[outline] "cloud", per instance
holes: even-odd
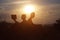
[[[34,3],[47,5],[52,4],[60,4],[60,0],[0,0],[0,5],[6,4],[4,5],[14,4],[18,4],[29,3]]]
[[[32,1],[13,1],[15,2],[11,2],[1,3],[0,5],[7,5],[18,4],[30,3]]]
[[[60,0],[34,0],[35,3],[40,4],[46,5],[53,4],[60,4]]]

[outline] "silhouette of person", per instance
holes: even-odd
[[[26,19],[26,14],[22,14],[21,19],[24,20],[20,23],[23,30],[27,30],[28,28],[28,21]]]
[[[28,20],[29,24],[33,24],[32,20],[35,16],[35,14],[36,13],[32,12],[29,19]]]
[[[20,23],[26,23],[27,22],[26,19],[26,15],[24,13],[21,17],[22,20],[24,20]]]
[[[21,28],[20,23],[16,21],[17,17],[16,15],[11,15],[11,17],[14,21],[16,23],[12,24],[11,31],[12,29],[12,35],[14,36],[15,34],[16,39],[19,38],[20,40],[21,36]]]
[[[18,23],[17,20],[16,22],[17,16],[15,15],[11,15],[11,18],[15,21],[13,22]]]
[[[36,13],[32,12],[29,19],[28,20],[28,26],[29,24],[28,28],[29,27],[28,31],[29,29],[29,34],[28,32],[29,38],[30,40],[33,39],[34,40],[34,34],[36,34],[32,32],[34,32],[34,25],[32,21],[32,20],[35,16],[35,14]]]
[[[29,39],[27,38],[28,30],[28,21],[26,19],[26,14],[22,14],[21,19],[23,20],[20,24],[20,25],[22,28],[22,36],[23,40],[27,39],[25,40]]]

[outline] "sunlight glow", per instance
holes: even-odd
[[[24,13],[29,14],[35,11],[35,6],[31,5],[25,5],[24,7],[24,11],[23,9]]]

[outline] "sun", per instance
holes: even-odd
[[[32,5],[25,5],[23,9],[24,13],[29,14],[35,11],[35,7]]]

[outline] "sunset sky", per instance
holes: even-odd
[[[35,6],[35,13],[36,15],[34,19],[33,18],[33,23],[36,24],[45,24],[50,23],[48,24],[53,23],[57,20],[55,19],[59,19],[60,17],[60,0],[0,0],[0,21],[4,21],[4,20],[8,22],[12,22],[14,21],[10,18],[11,16],[9,15],[16,14],[18,18],[17,17],[17,21],[21,21],[21,18],[20,18],[23,13],[24,13],[23,10],[24,6],[27,5],[31,4],[31,5]],[[27,19],[30,18],[28,16],[31,16],[27,14]]]

